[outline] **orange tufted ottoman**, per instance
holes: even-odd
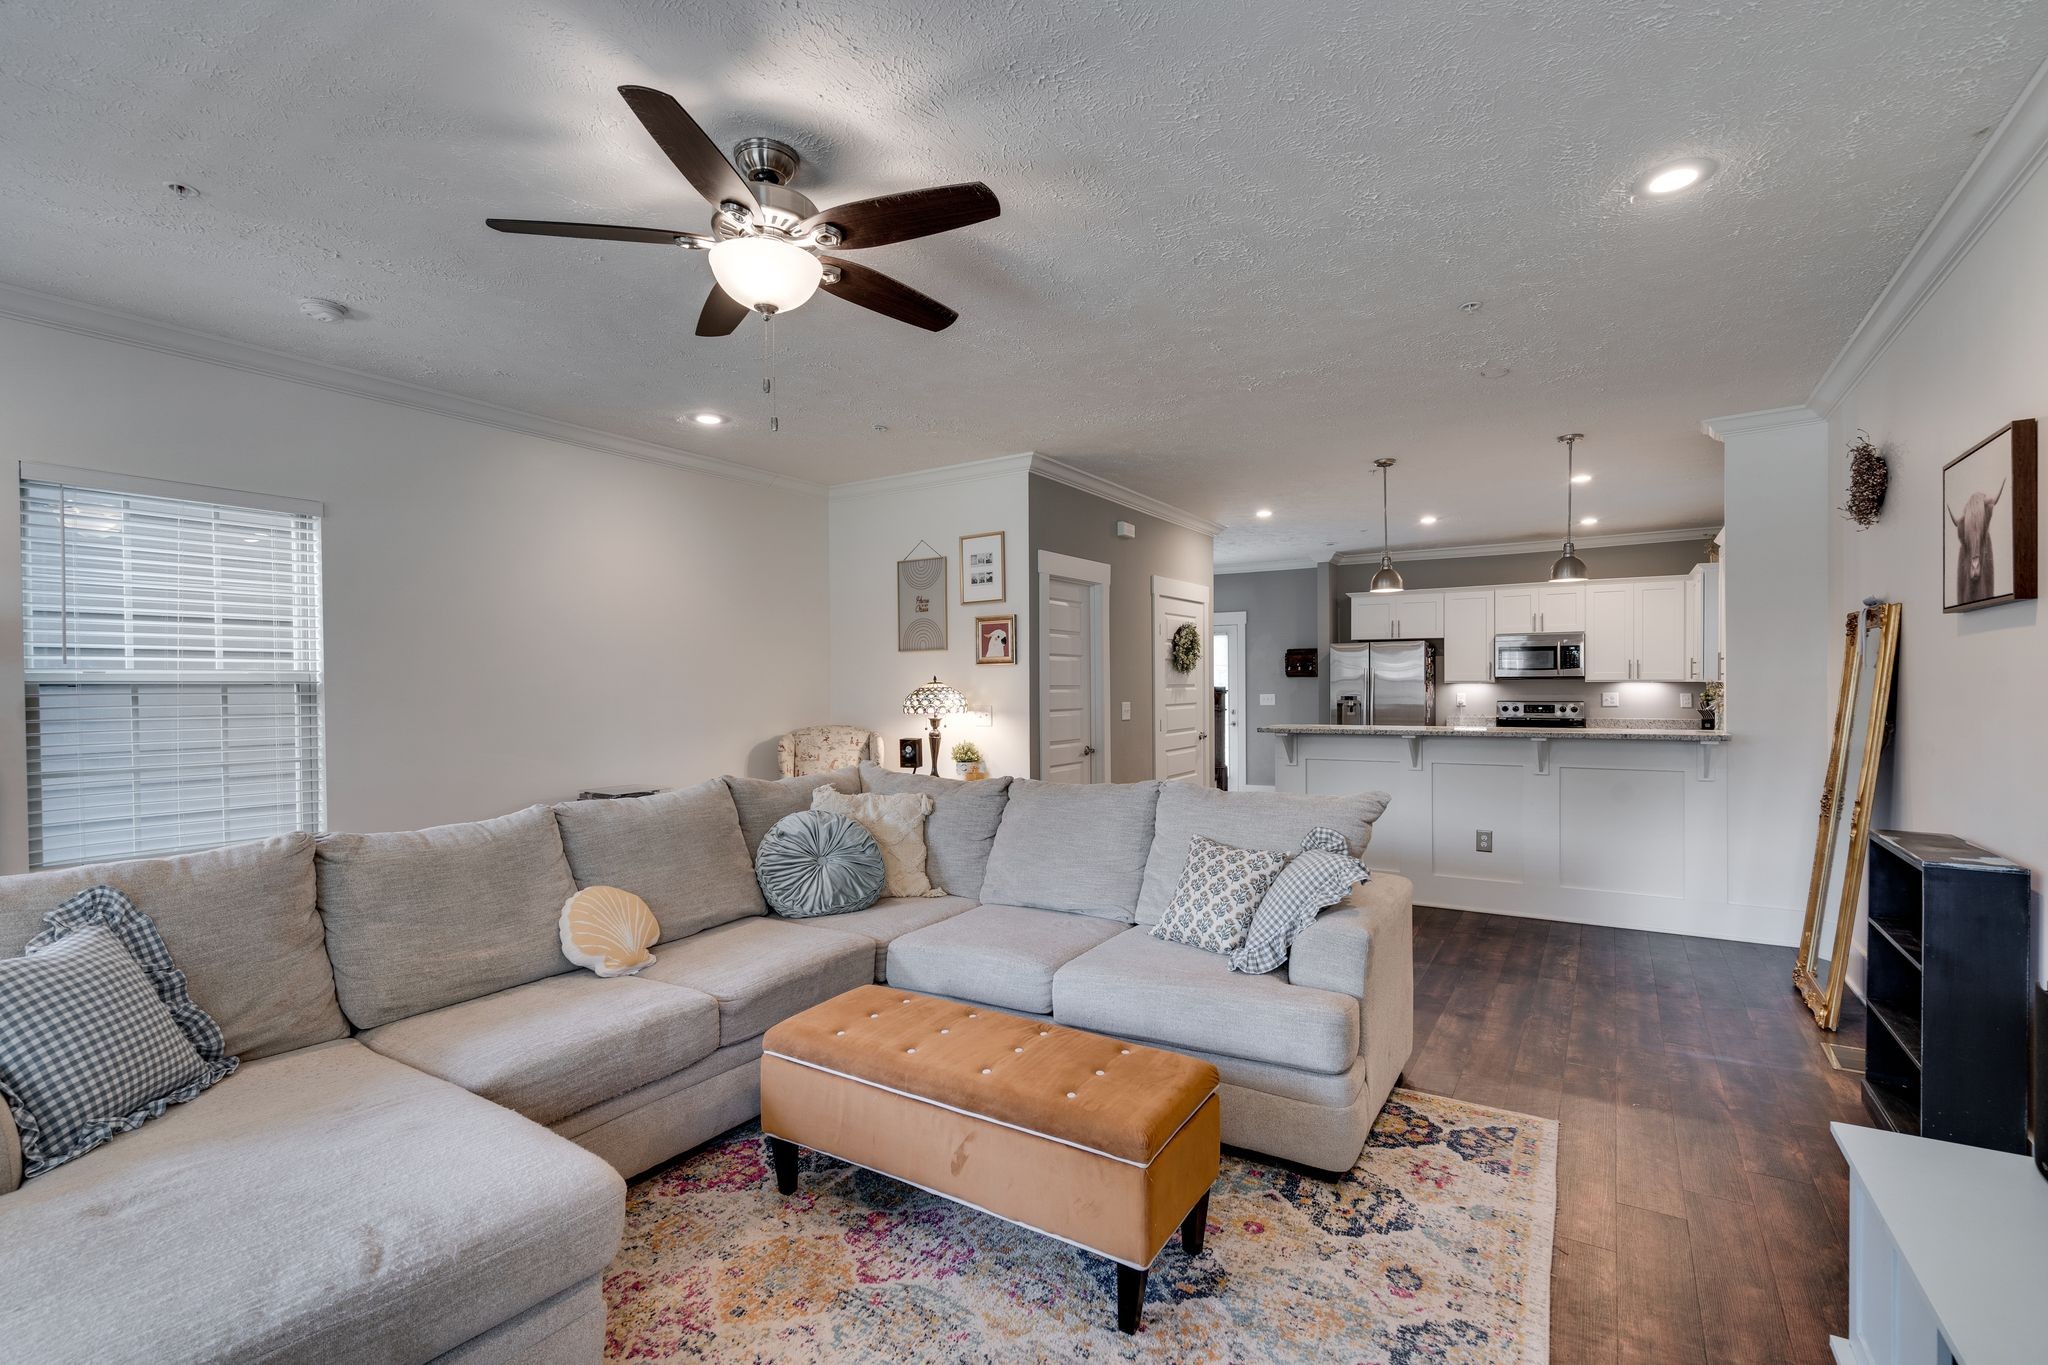
[[[1210,1187],[1220,1168],[1218,1072],[1206,1062],[980,1007],[864,985],[785,1020],[765,1034],[760,1107],[782,1194],[795,1192],[798,1145],[865,1167],[1102,1255],[1117,1263],[1117,1326],[1136,1331],[1149,1267],[1177,1225],[1189,1255],[1201,1252]]]

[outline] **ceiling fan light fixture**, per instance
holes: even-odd
[[[734,300],[750,310],[775,313],[790,311],[811,299],[823,279],[823,264],[816,255],[777,236],[749,236],[726,239],[715,244],[708,253],[709,263],[720,288]]]

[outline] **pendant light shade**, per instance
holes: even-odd
[[[1567,445],[1567,501],[1566,536],[1563,546],[1563,553],[1554,561],[1548,581],[1555,583],[1574,583],[1586,581],[1590,577],[1585,564],[1577,555],[1571,538],[1572,512],[1573,467],[1576,441],[1584,438],[1583,433],[1572,433],[1556,438]]]
[[[1383,512],[1383,552],[1379,568],[1370,580],[1368,591],[1375,594],[1387,594],[1402,592],[1405,586],[1402,576],[1395,567],[1390,554],[1390,537],[1388,531],[1388,495],[1387,486],[1388,472],[1395,463],[1393,458],[1380,458],[1374,462],[1382,476]]]

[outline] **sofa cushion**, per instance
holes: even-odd
[[[1048,1014],[1053,1006],[1052,981],[1060,966],[1123,932],[1119,923],[1098,917],[1004,905],[983,905],[896,939],[889,945],[886,978],[890,986],[1037,1014]]]
[[[309,834],[297,834],[169,858],[102,864],[0,878],[0,956],[15,956],[44,929],[43,915],[82,890],[105,883],[153,920],[177,967],[185,974],[190,997],[220,1026],[227,1051],[246,1061],[347,1036],[348,1026],[336,1002],[334,980],[315,903],[314,840]]]
[[[1392,798],[1377,792],[1339,796],[1319,796],[1258,792],[1222,792],[1173,782],[1159,797],[1155,827],[1143,869],[1143,888],[1136,905],[1136,922],[1143,925],[1157,924],[1171,902],[1188,856],[1189,840],[1199,834],[1239,848],[1270,850],[1286,854],[1298,852],[1307,833],[1322,825],[1343,835],[1353,856],[1363,856],[1374,824]]]
[[[509,1111],[348,1041],[248,1064],[205,1096],[0,1200],[0,1354],[23,1361],[92,1360],[97,1365],[207,1360],[313,1363],[428,1360],[605,1269],[623,1228],[623,1183],[605,1162]]]
[[[980,899],[988,903],[1071,911],[1133,922],[1153,837],[1154,811],[1160,796],[1160,783],[1076,785],[1019,780],[1013,783],[991,852]]]
[[[1171,1048],[1180,1047],[1334,1075],[1348,1070],[1360,1050],[1359,1003],[1351,996],[1290,984],[1283,974],[1249,975],[1231,972],[1227,957],[1156,939],[1144,928],[1134,928],[1062,965],[1052,983],[1052,1014],[1062,1024]]]
[[[634,977],[603,978],[579,972],[549,978],[388,1024],[361,1034],[359,1040],[379,1053],[450,1082],[546,1125],[680,1070],[706,1056],[718,1046],[719,1002],[699,992]]]
[[[783,817],[811,808],[811,793],[816,788],[824,785],[849,794],[862,790],[858,767],[849,766],[828,772],[775,779],[758,779],[727,775],[722,780],[732,798],[749,858],[754,857],[765,834]]]
[[[989,856],[1008,799],[1011,777],[990,778],[972,782],[896,772],[865,762],[859,769],[862,790],[887,794],[918,793],[933,797],[935,805],[926,822],[927,870],[933,883],[951,895],[980,900]]]
[[[720,1014],[719,1041],[721,1046],[748,1040],[788,1016],[856,986],[871,983],[871,943],[866,937],[836,933],[829,924],[813,927],[774,917],[743,919],[657,946],[657,962],[642,973],[640,979],[684,986],[717,999]]]
[[[629,890],[645,899],[661,924],[663,941],[686,937],[700,930],[766,912],[731,793],[723,780],[711,779],[691,787],[644,797],[564,803],[556,808],[569,865],[578,886],[609,885]]]
[[[886,982],[888,946],[895,938],[950,918],[972,908],[975,903],[961,896],[941,897],[885,897],[866,909],[822,919],[792,920],[793,924],[820,924],[836,932],[864,937],[873,943],[875,956],[874,982]]]
[[[553,815],[544,805],[494,819],[398,833],[327,835],[318,842],[319,900],[342,1009],[357,1029],[366,1029],[573,969],[560,951],[558,921],[563,904],[575,891]]]

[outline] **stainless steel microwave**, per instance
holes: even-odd
[[[1494,676],[1496,680],[1524,678],[1583,678],[1585,674],[1585,635],[1581,632],[1498,634],[1494,640]]]

